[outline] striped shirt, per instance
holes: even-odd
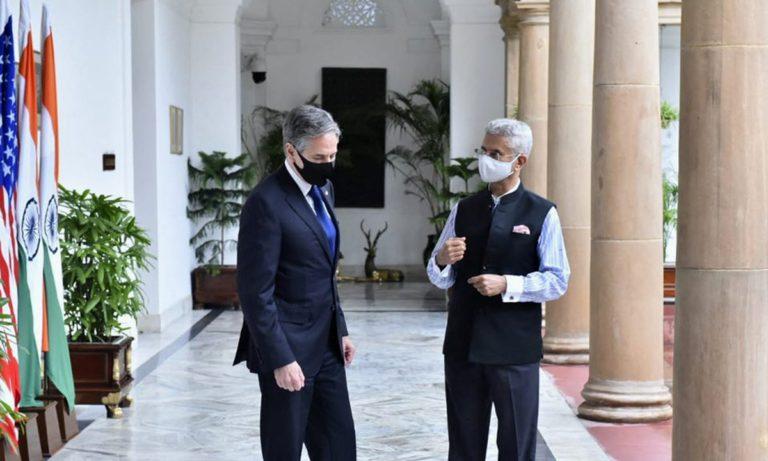
[[[537,245],[537,249],[540,260],[539,270],[523,276],[501,274],[507,279],[507,287],[506,292],[502,294],[502,300],[509,303],[520,302],[529,302],[542,303],[558,299],[566,292],[570,275],[570,268],[566,253],[559,216],[554,206],[548,213],[545,218]],[[437,264],[436,256],[447,240],[456,236],[455,229],[455,222],[458,205],[454,205],[445,226],[433,252],[427,267],[427,274],[432,284],[442,289],[449,289],[455,282],[456,274],[452,266],[448,265],[442,271]],[[498,204],[501,197],[492,197],[494,201],[494,207]],[[516,187],[507,193],[514,192]]]

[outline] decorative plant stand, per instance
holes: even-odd
[[[236,266],[220,266],[217,274],[211,274],[205,267],[198,267],[192,272],[193,282],[193,300],[194,308],[199,309],[209,306],[231,306],[239,309],[240,303],[237,291],[237,287]]]
[[[133,381],[131,365],[131,346],[133,338],[124,336],[114,338],[112,342],[105,343],[69,342],[69,348],[73,371],[77,404],[101,404],[106,406],[108,418],[121,418],[123,413],[121,409],[131,405],[132,400],[128,395]]]

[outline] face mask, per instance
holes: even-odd
[[[327,180],[333,177],[335,166],[335,162],[319,163],[312,162],[306,159],[304,156],[299,153],[304,165],[302,169],[297,168],[302,177],[309,183],[319,187],[324,186]]]
[[[511,162],[505,162],[494,159],[487,155],[484,154],[479,156],[478,164],[481,180],[487,183],[494,183],[504,180],[514,173],[513,167],[520,154],[514,158]]]

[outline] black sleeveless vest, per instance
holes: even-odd
[[[504,303],[500,295],[493,297],[481,296],[466,280],[480,274],[525,275],[539,270],[538,241],[544,221],[553,204],[537,195],[529,192],[521,184],[516,191],[503,197],[494,211],[491,192],[485,190],[459,202],[456,219],[456,237],[466,237],[467,249],[463,259],[455,264],[456,278],[449,304],[448,320],[443,352],[448,358],[476,363],[499,365],[524,364],[537,362],[542,358],[541,316],[541,303]],[[529,235],[512,232],[513,228],[524,224],[530,231]]]

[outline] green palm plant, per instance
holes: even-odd
[[[470,181],[477,173],[477,168],[472,166],[476,159],[472,158],[450,159],[449,150],[450,124],[450,87],[441,80],[422,80],[407,94],[392,91],[385,108],[390,127],[409,136],[417,147],[413,149],[403,146],[398,146],[386,153],[386,161],[393,169],[405,177],[406,194],[416,196],[429,207],[429,221],[433,225],[435,233],[430,237],[430,242],[425,250],[425,257],[431,250],[435,236],[440,234],[453,204],[458,199],[470,193]],[[464,183],[464,192],[455,192],[451,190],[451,178],[456,178]]]
[[[238,225],[243,203],[249,192],[244,185],[252,184],[257,171],[253,167],[248,154],[242,154],[236,157],[228,157],[225,152],[215,151],[210,154],[199,152],[200,166],[194,166],[190,158],[188,162],[188,171],[192,190],[188,194],[187,216],[194,221],[203,223],[199,230],[190,238],[190,244],[195,246],[195,254],[199,263],[207,265],[211,269],[218,264],[223,267],[226,247],[236,245],[236,240],[226,238],[226,230]]]
[[[282,111],[264,106],[257,106],[248,117],[243,120],[241,135],[241,139],[250,158],[255,171],[255,176],[261,178],[277,170],[283,163],[285,159],[283,148],[282,126],[288,111]],[[318,95],[314,95],[305,102],[305,104],[317,106]],[[262,126],[262,132],[258,139],[254,138],[257,126]]]
[[[677,210],[678,194],[679,188],[676,182],[665,175],[663,181],[663,253],[666,261],[668,246],[668,242],[677,227]],[[666,129],[675,121],[679,120],[679,114],[677,109],[666,101],[662,101],[660,113],[660,121],[662,129]]]
[[[0,399],[0,421],[12,421],[14,424],[10,426],[5,424],[0,425],[0,429],[5,440],[15,450],[18,448],[15,443],[16,437],[14,433],[8,431],[17,423],[26,421],[26,417],[15,410],[14,406]],[[0,364],[8,367],[9,349],[10,343],[16,335],[14,325],[10,314],[0,313]],[[6,298],[0,298],[0,307],[4,311],[8,302]]]
[[[677,208],[679,188],[678,184],[677,184],[665,176],[663,180],[663,251],[666,260],[668,246],[668,242],[672,234],[675,230],[677,226]]]
[[[661,105],[660,112],[661,125],[662,129],[667,129],[671,123],[679,119],[679,114],[677,109],[669,103],[667,101],[663,101]]]
[[[80,192],[60,187],[59,196],[61,207],[60,219],[62,268],[63,272],[65,319],[72,341],[109,341],[112,334],[121,333],[127,330],[120,317],[127,316],[135,320],[144,309],[143,282],[139,274],[150,267],[152,258],[149,252],[150,240],[145,230],[138,226],[135,219],[126,206],[128,202],[123,199],[94,193],[88,190]]]

